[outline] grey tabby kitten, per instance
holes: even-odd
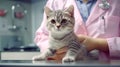
[[[72,62],[79,58],[82,59],[84,59],[87,55],[87,53],[85,47],[83,45],[79,45],[81,44],[79,40],[75,34],[74,31],[75,20],[74,17],[74,8],[71,4],[68,9],[60,10],[53,11],[51,10],[47,7],[45,7],[45,12],[47,16],[47,23],[46,25],[49,32],[49,44],[50,46],[48,50],[40,55],[39,58],[41,60],[45,59],[46,57],[54,54],[55,52],[55,50],[59,49],[66,46],[68,47],[68,50],[65,56],[62,60],[62,62]]]

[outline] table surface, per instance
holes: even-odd
[[[93,66],[97,67],[95,66],[102,67],[102,66],[106,67],[104,66],[109,67],[114,67],[112,66],[116,67],[120,67],[120,60],[113,60],[109,62],[94,61],[80,61],[69,63],[62,63],[59,61],[55,62],[57,61],[39,61],[25,60],[0,60],[0,67],[95,67]]]

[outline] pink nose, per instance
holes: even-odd
[[[58,25],[57,28],[60,28],[60,25]]]

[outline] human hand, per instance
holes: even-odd
[[[53,56],[49,56],[48,55],[47,60],[54,60],[58,61],[62,60],[62,59],[65,55],[68,49],[68,47],[66,46],[61,48],[60,49],[56,50],[55,54]]]
[[[81,43],[87,47],[85,48],[89,51],[96,49],[101,51],[108,52],[109,52],[108,44],[106,39],[102,38],[93,38],[88,36],[82,35],[78,35],[78,37]]]

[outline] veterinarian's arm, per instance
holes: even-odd
[[[108,44],[106,39],[100,38],[95,38],[84,36],[79,36],[80,41],[85,45],[88,51],[90,51],[95,49],[105,52],[109,52]]]

